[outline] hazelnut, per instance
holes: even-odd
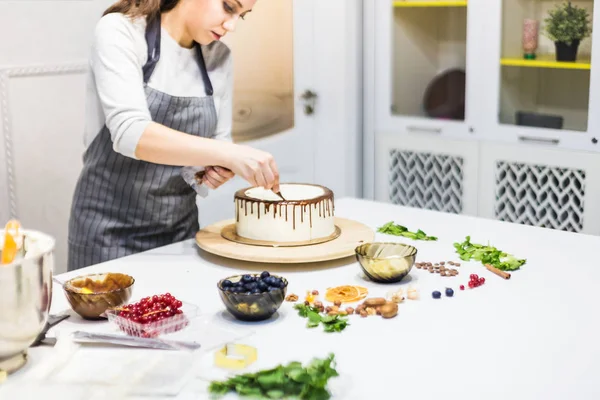
[[[326,308],[325,306],[325,310],[328,314],[329,310],[330,312],[332,308],[331,306],[327,306]]]
[[[354,313],[354,309],[351,307],[347,307],[345,310],[347,314],[352,314]]]
[[[316,301],[315,300],[314,305],[317,308],[321,308],[323,306],[322,302],[318,301]]]
[[[365,310],[361,310],[360,313],[361,317],[363,317],[363,318],[368,316],[368,314]]]
[[[312,295],[319,295],[319,294],[318,290],[313,290],[312,293]]]
[[[364,304],[366,307],[379,306],[383,305],[386,303],[386,299],[384,298],[379,297],[377,298],[370,298],[365,300]]]
[[[311,305],[310,304],[310,302],[308,301],[304,301],[304,304],[307,306]]]
[[[385,318],[392,318],[396,316],[398,311],[398,305],[395,303],[390,302],[381,307],[380,312],[382,317]]]
[[[334,302],[334,305],[338,307],[342,306],[341,305],[341,301],[338,300]]]
[[[334,306],[330,308],[332,309],[330,310],[333,310],[337,312],[338,310],[339,312],[339,307],[338,306]]]
[[[326,313],[331,316],[336,315],[338,315],[338,311],[336,310],[331,310],[328,312]]]

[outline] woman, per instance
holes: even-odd
[[[88,84],[88,105],[86,122],[84,166],[75,190],[69,226],[69,250],[68,269],[72,270],[194,237],[199,228],[195,191],[181,177],[182,167],[206,167],[201,184],[214,190],[237,174],[250,183],[279,191],[279,179],[277,167],[271,154],[231,142],[233,76],[230,50],[219,39],[233,30],[238,21],[250,11],[256,0],[120,0],[108,9],[97,25],[90,60],[91,72]]]

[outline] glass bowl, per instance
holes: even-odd
[[[237,319],[245,321],[259,321],[268,319],[279,309],[285,298],[287,290],[288,282],[285,278],[275,275],[268,275],[282,281],[280,287],[268,286],[267,290],[259,292],[257,288],[251,288],[252,285],[262,274],[246,274],[244,275],[237,275],[228,277],[219,281],[217,285],[221,299],[229,312]],[[243,279],[248,280],[246,283],[241,282]],[[233,286],[226,283],[228,280]]]
[[[133,277],[120,273],[101,273],[97,274],[90,274],[76,277],[65,282],[63,289],[67,299],[73,310],[78,314],[85,319],[102,319],[104,314],[107,309],[121,306],[127,303],[131,297],[135,281]]]
[[[380,283],[395,283],[400,281],[409,274],[415,262],[417,253],[417,249],[413,246],[400,243],[386,242],[373,242],[363,244],[355,248],[355,252],[356,258],[365,274],[370,280]]]

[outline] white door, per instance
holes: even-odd
[[[281,182],[295,182],[312,183],[314,179],[314,137],[315,127],[314,109],[318,99],[310,97],[315,90],[312,70],[314,51],[313,37],[314,9],[312,2],[287,0],[259,0],[244,21],[239,22],[234,33],[226,36],[223,41],[229,45],[233,52],[235,81],[234,85],[233,138],[236,143],[242,143],[268,151],[274,155],[281,175]],[[234,216],[233,198],[236,190],[249,186],[247,182],[237,177],[216,191],[212,191],[208,197],[199,201],[200,225],[204,226]]]

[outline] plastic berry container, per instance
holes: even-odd
[[[130,336],[149,338],[155,338],[162,335],[180,331],[188,326],[191,320],[200,314],[197,306],[187,303],[182,303],[182,306],[178,309],[182,312],[157,321],[142,323],[133,321],[120,315],[124,311],[112,309],[106,311],[106,315],[110,323],[116,325],[119,330]]]

